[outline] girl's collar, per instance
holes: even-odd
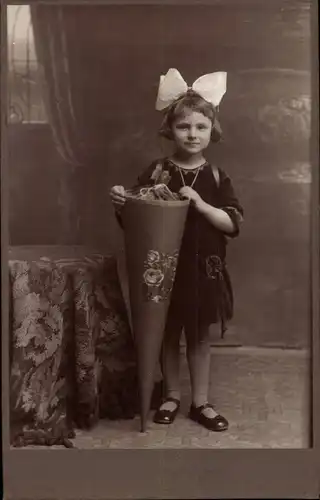
[[[188,172],[193,172],[197,170],[202,170],[207,164],[208,166],[208,161],[206,160],[200,165],[193,168],[185,168],[175,163],[174,161],[167,157],[166,160],[174,167],[179,170],[180,169],[187,173]]]

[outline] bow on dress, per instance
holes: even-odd
[[[179,98],[188,92],[188,90],[192,90],[199,95],[206,101],[212,104],[216,109],[226,91],[227,72],[216,72],[204,75],[199,78],[189,87],[178,70],[174,68],[170,68],[166,75],[161,75],[156,103],[156,110],[160,111],[167,108]]]

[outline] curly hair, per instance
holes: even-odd
[[[222,130],[219,122],[217,118],[217,109],[210,103],[205,100],[193,90],[189,90],[187,93],[175,101],[166,111],[158,134],[170,140],[173,140],[172,129],[173,122],[180,116],[181,116],[186,108],[193,111],[199,112],[211,120],[212,124],[211,141],[215,143],[220,142],[222,138]]]

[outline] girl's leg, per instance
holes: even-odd
[[[190,325],[186,328],[187,352],[190,373],[192,392],[192,403],[189,414],[190,418],[211,431],[219,432],[228,430],[228,421],[214,410],[213,406],[209,404],[208,399],[209,391],[210,369],[210,360],[211,356],[210,349],[210,345],[209,326],[205,325],[192,329]]]
[[[187,345],[187,356],[190,374],[192,397],[192,403],[196,408],[208,404],[210,373],[210,359],[211,361],[209,325],[204,324],[204,325],[195,326],[191,325],[186,326],[185,330]],[[211,407],[203,408],[203,414],[209,418],[213,418],[218,415]]]
[[[208,399],[210,372],[210,357],[211,359],[210,349],[209,327],[205,325],[197,327],[189,324],[185,326],[185,331],[187,346],[187,357],[190,374],[192,397],[193,405],[200,406],[206,403]]]
[[[161,368],[163,379],[163,390],[162,399],[165,400],[158,409],[154,417],[156,422],[163,423],[164,416],[163,416],[162,412],[174,412],[178,407],[180,399],[179,360],[180,362],[180,341],[182,329],[182,322],[171,307],[169,311],[165,334],[162,346],[160,361]],[[174,401],[165,401],[169,398],[176,400]],[[168,416],[164,418],[167,420]]]
[[[172,314],[169,314],[168,320],[167,322],[165,335],[162,347],[161,358],[161,366],[164,379],[164,398],[172,398],[180,401],[180,383],[179,376],[180,354],[180,341],[182,330],[182,323],[180,319]],[[159,410],[165,410],[174,411],[177,405],[173,401],[163,402]]]

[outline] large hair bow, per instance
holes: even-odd
[[[161,75],[156,103],[156,110],[163,110],[170,106],[175,100],[187,93],[188,90],[192,90],[199,95],[205,100],[210,103],[215,107],[217,107],[226,91],[227,72],[216,72],[204,75],[199,78],[189,87],[178,70],[174,68],[170,68],[166,75]]]

